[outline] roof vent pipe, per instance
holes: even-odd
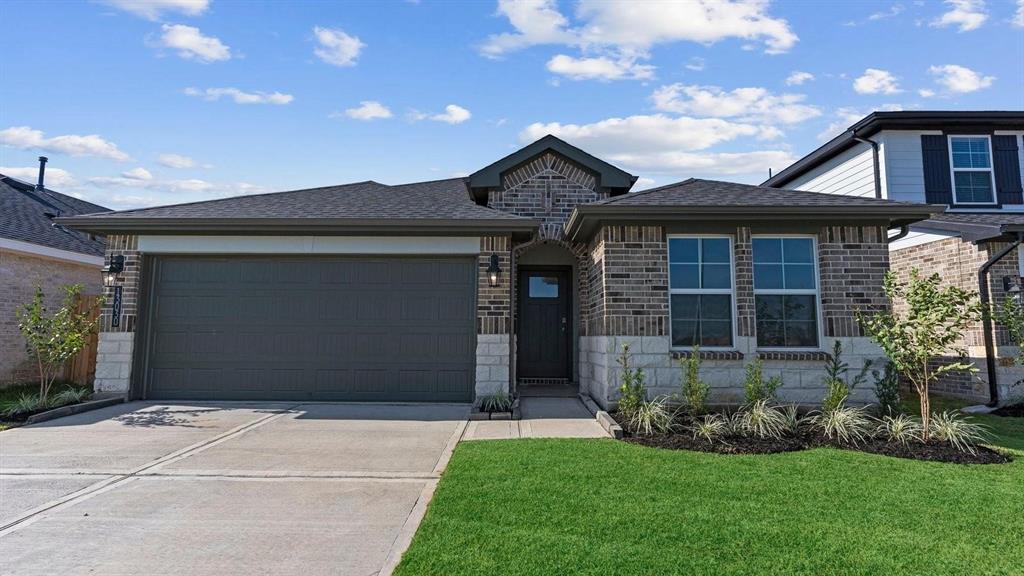
[[[36,191],[43,191],[44,189],[45,166],[49,158],[42,156],[38,157],[39,162],[38,179],[35,188]]]

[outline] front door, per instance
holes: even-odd
[[[570,376],[570,287],[570,270],[566,268],[552,268],[520,269],[518,288],[517,379],[545,379],[562,380],[568,384]]]

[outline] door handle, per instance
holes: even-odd
[[[565,332],[567,328],[567,319],[564,315],[562,318],[561,316],[561,328],[562,332]]]

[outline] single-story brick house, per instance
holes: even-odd
[[[44,290],[46,306],[52,311],[64,300],[63,285],[81,284],[85,295],[97,296],[102,292],[101,269],[104,260],[105,240],[102,236],[55,225],[55,217],[107,211],[104,207],[47,188],[44,182],[46,157],[41,157],[37,184],[32,184],[0,173],[0,386],[37,379],[38,373],[26,350],[25,341],[18,327],[16,311],[32,300],[37,286]]]
[[[107,259],[124,258],[124,269],[112,282],[103,316],[96,390],[152,399],[267,399],[466,402],[497,392],[589,395],[605,407],[617,398],[616,358],[623,344],[631,344],[636,364],[645,367],[654,393],[670,393],[681,381],[677,358],[699,343],[715,399],[726,401],[740,397],[744,362],[762,357],[768,373],[782,374],[784,399],[816,403],[822,397],[822,359],[834,340],[843,340],[852,366],[881,353],[859,330],[854,311],[886,306],[880,279],[888,268],[887,231],[929,217],[936,209],[931,206],[693,179],[631,194],[636,177],[550,135],[464,178],[390,186],[368,182],[67,218],[64,224],[109,236]]]

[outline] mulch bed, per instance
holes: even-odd
[[[985,447],[976,447],[974,454],[962,451],[948,443],[933,441],[928,444],[910,444],[906,445],[875,439],[851,445],[831,440],[817,432],[805,432],[799,435],[779,439],[730,436],[714,442],[709,442],[702,438],[694,438],[690,432],[647,435],[635,435],[618,418],[613,415],[623,428],[625,442],[649,447],[676,450],[685,450],[725,454],[771,454],[797,451],[820,447],[826,447],[865,452],[906,459],[963,464],[999,464],[1011,462],[1012,458],[1004,454]]]
[[[1024,417],[1024,403],[1020,403],[1018,404],[1010,405],[999,408],[989,414],[1005,417]]]

